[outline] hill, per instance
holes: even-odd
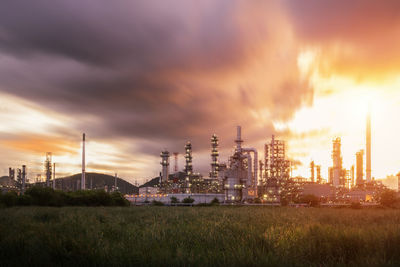
[[[159,185],[160,178],[159,176],[152,179],[144,184],[139,186],[139,188],[148,187],[154,187],[157,185]],[[170,174],[168,178],[168,180],[175,180],[182,181],[185,179],[186,175],[184,172],[179,172],[175,174]]]
[[[110,191],[113,189],[115,182],[115,177],[110,175],[95,173],[86,173],[86,189],[105,189],[106,191]],[[80,189],[81,173],[70,176],[56,179],[56,189],[67,191],[75,191]],[[120,178],[117,178],[117,187],[120,192],[124,194],[138,194],[138,188],[132,184]]]

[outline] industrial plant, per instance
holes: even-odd
[[[385,186],[371,177],[371,118],[368,114],[366,126],[366,147],[355,153],[355,164],[348,169],[343,167],[341,137],[335,137],[332,141],[332,166],[327,166],[328,176],[325,180],[321,174],[321,165],[314,160],[310,162],[310,177],[293,177],[292,172],[294,165],[292,161],[287,158],[287,149],[285,141],[277,138],[273,135],[265,142],[263,151],[259,151],[255,148],[246,146],[245,140],[242,136],[242,126],[237,126],[235,136],[232,141],[234,148],[226,160],[220,158],[219,145],[220,138],[214,133],[210,139],[210,167],[207,177],[195,172],[193,164],[194,153],[192,144],[189,140],[183,145],[184,153],[175,152],[171,153],[167,150],[163,150],[160,154],[160,162],[161,168],[159,176],[138,187],[131,184],[117,176],[106,175],[91,173],[86,173],[86,134],[82,134],[82,156],[81,173],[68,177],[56,178],[56,164],[53,160],[51,151],[45,154],[44,167],[44,182],[40,174],[31,182],[27,177],[27,165],[17,169],[9,167],[9,176],[0,178],[0,186],[3,191],[13,190],[23,194],[27,187],[37,185],[65,191],[103,189],[109,192],[118,191],[126,195],[127,199],[137,204],[144,203],[154,200],[169,204],[172,198],[180,201],[186,198],[192,198],[195,202],[208,203],[215,199],[220,203],[233,204],[266,204],[271,205],[294,204],[304,195],[314,195],[325,203],[373,202]],[[182,153],[185,163],[181,171],[178,167],[178,158]],[[171,172],[170,156],[173,156],[173,171]],[[364,161],[366,167],[364,180]]]

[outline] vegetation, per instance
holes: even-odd
[[[53,188],[36,186],[28,189],[24,195],[19,195],[15,192],[11,192],[0,194],[0,206],[4,206],[9,207],[18,205],[23,206],[35,205],[36,206],[53,206],[57,207],[66,206],[128,206],[130,202],[126,200],[122,194],[118,192],[108,193],[103,190],[89,190],[70,192],[65,192],[51,189]]]
[[[307,204],[312,207],[316,207],[320,205],[320,200],[317,196],[310,194],[309,195],[305,195],[303,196],[299,199],[299,203],[302,203]]]
[[[191,204],[194,202],[194,199],[189,196],[189,197],[183,199],[182,202],[182,203]]]
[[[400,209],[367,209],[355,210],[351,209],[303,208],[279,208],[252,206],[243,207],[231,206],[207,207],[166,207],[144,206],[142,207],[17,207],[2,209],[0,213],[0,261],[2,266],[22,266],[26,265],[39,266],[69,265],[82,266],[205,266],[398,266],[400,262]]]
[[[171,203],[175,204],[180,202],[179,201],[176,197],[172,197],[170,198],[171,202]]]
[[[397,194],[394,190],[391,190],[387,189],[381,193],[379,199],[382,206],[390,207],[394,207],[399,201]]]

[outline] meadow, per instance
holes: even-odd
[[[16,207],[0,209],[0,266],[15,266],[32,265],[48,266],[61,265],[90,266],[123,266],[128,265],[177,266],[400,266],[400,210],[392,209],[360,209],[249,207],[222,206],[210,207],[146,207]]]

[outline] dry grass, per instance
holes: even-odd
[[[105,208],[71,207],[59,208],[19,207],[0,210],[0,265],[104,265],[203,266],[374,266],[398,266],[400,262],[400,210],[388,210],[369,209],[364,210],[311,208],[221,207],[150,207]]]

